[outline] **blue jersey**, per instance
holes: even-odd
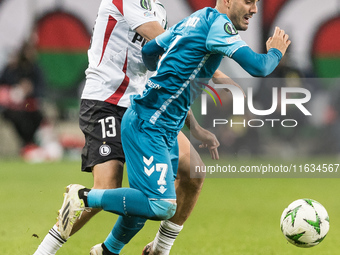
[[[167,129],[178,130],[182,128],[188,111],[192,103],[202,91],[201,89],[204,85],[193,81],[197,78],[209,80],[215,72],[224,56],[230,57],[241,47],[246,46],[245,42],[241,40],[240,36],[227,15],[219,13],[216,9],[210,8],[204,8],[194,13],[177,24],[161,35],[156,38],[157,44],[166,50],[159,62],[157,71],[149,80],[143,95],[135,96],[132,103],[132,107],[137,113],[140,118]]]

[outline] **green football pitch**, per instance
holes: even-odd
[[[307,255],[330,255],[339,254],[340,246],[339,238],[340,234],[340,179],[334,178],[207,178],[197,205],[176,241],[171,254],[181,254],[264,255],[288,255],[292,254]],[[57,211],[62,204],[64,187],[71,183],[79,183],[91,188],[92,182],[92,175],[80,172],[80,162],[68,161],[52,163],[29,164],[19,161],[2,161],[0,163],[1,210],[0,225],[0,254],[19,255],[32,255],[48,231],[56,221]],[[280,230],[279,222],[281,214],[285,207],[293,201],[300,198],[312,198],[323,204],[329,213],[330,221],[330,230],[324,241],[318,246],[311,248],[297,248],[286,241]],[[89,249],[94,245],[103,241],[111,229],[117,217],[113,214],[106,212],[101,212],[92,219],[83,229],[70,239],[57,254],[64,255],[89,254]],[[142,230],[123,250],[121,254],[140,254],[145,244],[152,240],[158,228],[159,222],[148,221]],[[317,159],[322,163],[339,163],[334,159]],[[229,158],[228,164],[240,164],[240,159],[236,162]],[[257,159],[257,163],[267,163],[266,159]],[[127,186],[127,178],[125,177],[123,186]]]

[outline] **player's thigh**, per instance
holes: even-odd
[[[192,145],[189,140],[183,133],[184,132],[179,132],[177,139],[178,139],[179,155],[179,163],[177,176],[180,178],[190,178],[190,172],[192,168],[191,176],[192,175],[194,176],[192,177],[200,178],[204,178],[204,175],[196,175],[194,170],[196,166],[203,166],[204,164],[200,156],[196,150]]]
[[[161,199],[175,199],[176,195],[174,185],[174,179],[173,158],[170,153],[171,149],[177,144],[176,138],[175,141],[170,147],[165,135],[160,132],[149,123],[138,118],[134,111],[129,109],[123,119],[122,126],[122,142],[126,157],[126,163],[130,187],[135,188],[140,190],[150,198]]]
[[[120,130],[122,117],[126,109],[104,102],[93,100],[82,100],[80,110],[79,126],[85,136],[85,144],[82,151],[82,171],[93,172],[94,178],[94,187],[99,188],[109,188],[120,187],[121,185],[123,173],[123,165],[125,161],[125,157],[121,142],[121,134]]]
[[[110,160],[103,163],[95,165],[92,170],[93,177],[94,179],[94,183],[93,188],[96,189],[111,189],[118,188],[122,186],[123,175],[123,171],[124,165],[121,161],[117,160]]]

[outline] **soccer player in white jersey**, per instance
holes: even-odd
[[[86,74],[86,83],[82,95],[80,111],[80,127],[87,139],[82,154],[82,171],[92,172],[94,180],[93,189],[112,189],[121,187],[123,172],[123,167],[125,159],[121,144],[120,129],[120,121],[125,111],[130,104],[130,95],[140,94],[143,90],[147,79],[146,74],[147,70],[142,61],[141,48],[145,43],[163,32],[166,25],[166,13],[163,6],[157,1],[141,0],[102,0],[94,28],[90,47],[88,52],[89,64]],[[153,249],[164,254],[168,254],[173,243],[183,224],[189,216],[199,196],[204,178],[190,179],[190,157],[194,165],[203,165],[202,161],[184,134],[180,133],[178,137],[180,149],[179,170],[177,182],[178,206],[177,212],[171,220],[163,221],[154,241]],[[84,212],[81,218],[73,227],[72,232],[68,229],[63,229],[63,236],[58,229],[58,223],[52,227],[38,248],[34,255],[48,255],[55,254],[66,241],[68,237],[78,230],[100,210],[93,209],[92,211]],[[203,142],[203,147],[208,147],[213,158],[218,158],[217,148],[219,144],[215,136],[198,125],[191,126],[191,133]],[[165,231],[171,231],[171,238],[166,237]],[[220,73],[216,73],[216,76],[225,76]],[[61,213],[66,211],[61,209]]]

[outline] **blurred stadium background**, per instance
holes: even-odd
[[[328,0],[324,1],[314,0],[260,0],[258,14],[254,16],[248,31],[240,33],[243,39],[256,51],[261,52],[265,51],[265,42],[277,24],[288,33],[293,41],[280,72],[275,73],[273,77],[286,78],[294,78],[296,82],[301,78],[331,78],[331,82],[323,80],[314,84],[299,82],[293,86],[307,87],[312,92],[311,107],[315,110],[312,117],[300,120],[304,123],[293,131],[281,130],[265,132],[265,138],[255,130],[230,131],[227,152],[251,154],[265,154],[274,150],[283,154],[306,140],[314,142],[303,149],[305,154],[340,154],[339,118],[340,106],[339,102],[340,94],[339,83],[336,78],[340,78],[340,0]],[[47,82],[47,86],[43,100],[45,113],[54,124],[58,137],[69,151],[80,146],[82,141],[77,125],[77,118],[80,92],[84,81],[84,71],[87,66],[87,51],[97,10],[100,0],[0,0],[0,73],[9,59],[29,36],[33,28],[37,28],[38,40],[37,47],[39,64],[43,70]],[[168,11],[168,21],[170,26],[194,11],[204,6],[214,6],[215,1],[179,0],[166,1],[163,3]],[[6,121],[0,118],[0,157],[11,157],[18,154],[19,150],[17,138]],[[231,60],[225,59],[220,67],[222,71],[234,78],[245,78],[249,77],[240,67]],[[254,152],[253,145],[259,141],[263,149]],[[255,89],[260,87],[259,82],[246,82],[246,86],[251,84]],[[259,101],[263,100],[261,96],[262,90],[258,88]],[[248,137],[258,137],[257,141]]]

